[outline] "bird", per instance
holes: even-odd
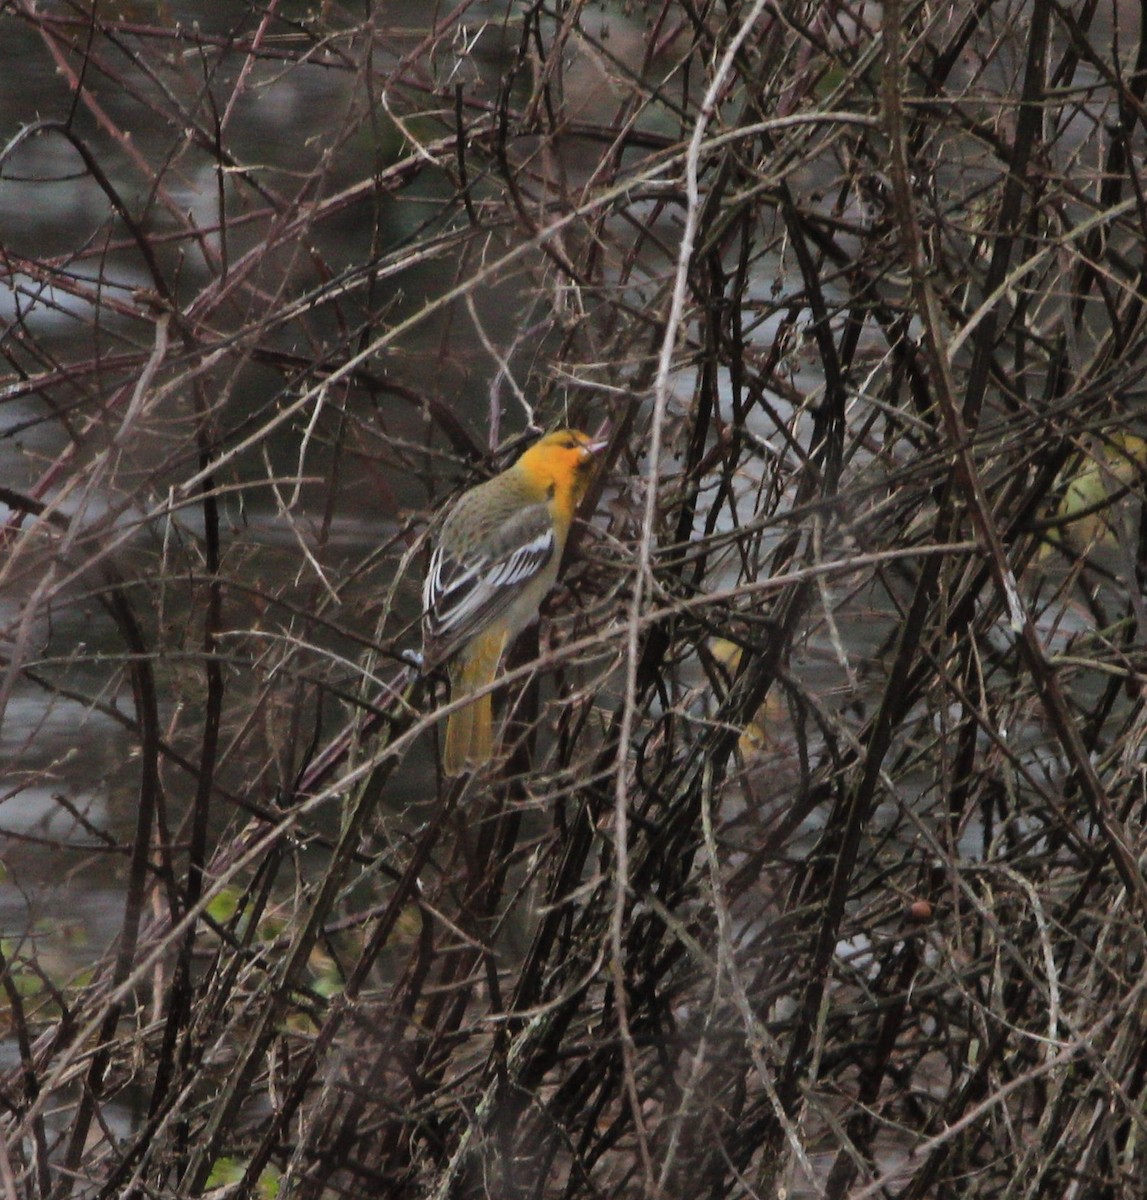
[[[598,453],[606,445],[575,429],[560,429],[536,440],[507,470],[459,495],[445,516],[433,549],[423,589],[423,662],[428,668],[446,664],[453,702],[488,689],[449,715],[442,754],[443,772],[452,778],[481,769],[493,757],[492,698],[489,690],[505,651],[537,615],[542,602],[555,582],[574,515],[588,488]]]

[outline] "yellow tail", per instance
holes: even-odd
[[[486,692],[450,715],[447,724],[443,754],[443,770],[449,776],[454,777],[482,768],[493,756],[493,728],[492,693]],[[455,700],[486,687],[493,682],[505,643],[505,634],[500,632],[482,635],[464,648],[451,667],[451,699]]]

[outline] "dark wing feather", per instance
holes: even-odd
[[[441,543],[434,550],[424,587],[424,653],[431,667],[449,658],[477,632],[507,612],[529,582],[551,562],[557,549],[552,522],[545,505],[534,505],[515,513],[482,553],[471,553],[460,557],[446,551]]]

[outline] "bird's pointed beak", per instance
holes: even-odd
[[[596,432],[591,441],[587,444],[585,448],[588,453],[592,455],[597,455],[607,448],[610,442],[608,423],[606,423]]]

